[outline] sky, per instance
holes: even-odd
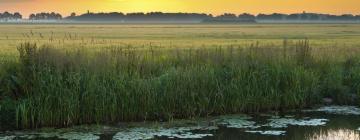
[[[353,14],[360,15],[360,0],[0,0],[0,12],[8,11],[11,12],[19,12],[26,16],[27,16],[31,13],[42,12],[58,12],[66,16],[73,12],[79,14],[86,13],[88,9],[91,12],[122,12],[126,13],[133,12],[149,12],[153,11],[168,12],[186,12],[207,13],[215,15],[218,15],[226,12],[239,14],[245,12],[254,14],[263,13],[267,14],[272,13],[297,13],[305,11],[308,12],[327,13],[334,14]]]

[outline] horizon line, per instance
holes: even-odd
[[[244,14],[250,14],[255,15],[264,14],[268,15],[269,14],[276,14],[274,13],[281,14],[287,14],[285,15],[296,14],[306,13],[309,14],[318,14],[331,15],[335,15],[339,16],[344,15],[360,15],[360,11],[358,14],[352,13],[345,13],[337,14],[321,12],[309,12],[305,11],[299,12],[293,12],[289,13],[283,12],[285,13],[279,12],[274,12],[264,13],[258,12],[260,13],[242,12],[224,12],[220,14],[216,14],[204,12],[180,12],[182,11],[176,12],[172,12],[154,11],[142,12],[138,11],[130,12],[112,11],[104,12],[103,11],[93,12],[89,10],[87,12],[83,12],[79,14],[76,12],[71,12],[66,14],[54,11],[50,11],[46,12],[43,11],[39,12],[34,12],[27,15],[28,16],[32,15],[30,14],[45,13],[52,13],[52,12],[61,14],[62,15],[70,16],[72,13],[76,13],[77,16],[91,13],[93,14],[102,13],[122,13],[125,15],[133,13],[145,13],[143,14],[152,13],[179,13],[198,14],[204,14],[208,15],[217,16],[225,14],[233,14],[237,15]],[[13,11],[7,10],[2,10],[4,11],[0,11],[0,13],[8,12],[11,13],[18,13],[23,14],[20,12]]]

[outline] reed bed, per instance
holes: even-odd
[[[191,48],[165,48],[155,46],[147,47],[128,46],[124,47],[106,47],[96,50],[79,47],[69,50],[64,50],[47,46],[40,46],[30,43],[23,43],[18,48],[19,56],[17,61],[1,61],[0,66],[0,100],[0,128],[33,128],[49,126],[64,127],[80,124],[101,123],[114,123],[122,121],[144,121],[148,120],[167,121],[177,118],[190,118],[223,114],[257,112],[276,110],[299,109],[322,103],[323,98],[332,98],[336,104],[357,104],[360,87],[360,60],[358,56],[360,48],[316,47],[311,47],[308,40],[300,41],[292,41],[284,40],[283,46],[262,46],[256,43],[244,47],[238,46],[218,46]]]

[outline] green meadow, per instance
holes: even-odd
[[[331,104],[346,105],[359,105],[360,87],[360,25],[352,24],[246,24],[242,25],[212,24],[197,24],[181,25],[173,24],[155,25],[69,24],[7,25],[0,25],[0,129],[18,129],[48,127],[65,127],[82,124],[108,124],[133,121],[167,121],[236,113],[259,113],[269,111],[280,111],[307,108],[328,103],[324,102],[324,98],[332,100]]]

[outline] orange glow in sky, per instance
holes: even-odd
[[[52,12],[50,11],[58,12],[66,16],[73,12],[75,12],[79,14],[84,13],[88,10],[92,12],[122,12],[126,13],[131,12],[148,12],[152,11],[171,12],[187,12],[210,13],[216,15],[228,12],[239,14],[245,12],[254,14],[263,13],[272,13],[276,12],[281,13],[298,13],[303,11],[312,12],[338,14],[342,14],[349,13],[359,15],[360,13],[360,0],[0,0],[0,12],[6,11],[13,12],[20,12],[27,17],[30,13],[41,12]]]

